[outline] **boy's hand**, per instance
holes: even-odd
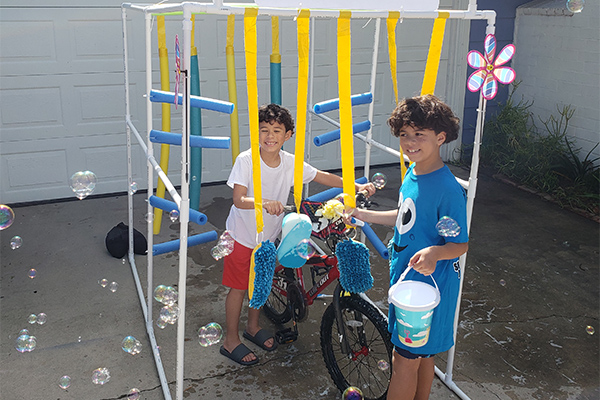
[[[376,189],[372,182],[369,182],[365,184],[356,184],[356,191],[359,192],[367,192],[366,197],[369,197],[376,193]]]
[[[416,271],[426,276],[431,275],[435,270],[438,259],[436,255],[435,247],[431,246],[423,249],[414,254],[409,261],[408,266],[413,268]]]
[[[267,212],[268,214],[275,215],[279,215],[283,213],[284,211],[284,207],[282,203],[278,201],[274,200],[264,200],[263,203],[263,207]]]

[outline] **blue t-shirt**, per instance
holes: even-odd
[[[448,242],[463,243],[468,242],[466,207],[466,193],[447,166],[425,175],[415,175],[413,170],[414,164],[408,170],[400,190],[398,216],[390,249],[390,285],[395,284],[408,265],[410,259],[418,250],[435,245],[442,245]],[[403,331],[396,320],[394,306],[390,303],[389,316],[389,330],[392,334],[393,344],[414,354],[436,354],[447,350],[454,345],[453,332],[454,319],[460,283],[460,270],[458,258],[450,260],[441,260],[437,262],[435,271],[432,275],[438,285],[441,299],[434,311],[427,343],[421,347],[409,347],[403,344],[398,337],[398,330]],[[461,232],[455,237],[442,237],[435,226],[442,217],[449,217],[458,223]],[[411,269],[404,280],[421,281],[433,285],[432,279]]]

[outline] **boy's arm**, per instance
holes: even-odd
[[[437,261],[453,259],[458,257],[465,253],[468,249],[468,242],[460,243],[449,242],[440,246],[431,246],[418,251],[409,261],[408,265],[418,272],[426,276],[431,275],[435,270]]]
[[[393,226],[395,225],[398,213],[398,209],[394,209],[385,211],[376,211],[358,208],[353,210],[354,211],[350,214],[354,217],[364,222],[373,223],[381,225]]]
[[[236,207],[240,209],[255,209],[254,201],[254,197],[247,196],[247,187],[238,184],[234,184],[233,193],[233,202]],[[266,199],[263,199],[263,208],[270,214],[275,215],[279,215],[284,212],[284,208],[282,204],[278,201]]]
[[[340,176],[323,171],[318,170],[316,175],[313,181],[314,181],[320,184],[332,187],[336,187],[340,188],[343,187],[343,180]],[[355,191],[361,191],[365,190],[369,193],[367,196],[372,196],[375,192],[375,188],[371,182],[365,184],[361,184],[355,183]]]

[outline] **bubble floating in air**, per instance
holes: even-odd
[[[42,325],[46,323],[47,321],[47,316],[44,312],[40,313],[36,316],[36,320],[37,324]]]
[[[161,303],[163,303],[165,294],[167,287],[168,286],[162,285],[158,285],[154,290],[154,299],[157,301]]]
[[[112,281],[108,286],[109,290],[114,293],[115,292],[117,291],[119,285],[117,284],[119,283]]]
[[[98,282],[100,286],[104,288],[105,287],[108,285],[108,280],[104,278],[98,281]]]
[[[18,337],[19,336],[24,335],[29,335],[29,333],[28,329],[22,329],[19,333]]]
[[[447,216],[443,216],[436,225],[437,230],[439,235],[443,237],[457,237],[460,233],[461,229],[457,222],[453,219]]]
[[[93,172],[89,171],[79,171],[72,175],[69,181],[70,186],[72,190],[75,194],[77,198],[81,200],[85,198],[89,195],[93,193],[97,182],[97,177]]]
[[[212,322],[200,328],[198,332],[200,346],[207,347],[219,343],[223,335],[223,331],[221,326],[217,322]]]
[[[31,324],[35,324],[37,320],[37,315],[35,314],[30,314],[28,318],[28,322]]]
[[[383,360],[379,360],[377,364],[378,368],[382,371],[387,371],[389,368],[389,364],[387,361]]]
[[[166,323],[171,324],[175,324],[179,316],[179,314],[180,310],[178,306],[172,305],[168,305],[163,307],[160,311],[159,315],[159,319],[163,319]]]
[[[159,317],[157,320],[156,324],[158,328],[163,329],[168,325],[167,321]]]
[[[298,256],[306,260],[310,259],[311,257],[315,255],[316,251],[312,244],[311,244],[309,239],[304,239],[300,241],[300,243],[295,247],[295,251]]]
[[[363,400],[364,398],[362,391],[359,388],[351,386],[344,391],[342,396],[342,400]]]
[[[506,285],[506,281],[503,279],[502,278],[499,282],[501,286],[505,286]]]
[[[11,238],[10,245],[11,249],[15,250],[16,249],[20,248],[22,245],[22,238],[19,236],[15,236]]]
[[[136,182],[132,182],[129,187],[129,193],[133,195],[134,194],[138,191],[138,186]]]
[[[566,7],[570,12],[575,13],[579,13],[583,10],[585,2],[584,0],[567,0],[566,5]]]
[[[376,189],[383,189],[387,183],[387,178],[385,174],[381,173],[376,173],[372,176],[371,181]]]
[[[141,342],[134,337],[132,336],[128,336],[123,339],[122,343],[122,347],[123,351],[133,355],[139,354],[141,352],[142,346]]]
[[[127,400],[138,400],[140,397],[140,393],[139,389],[135,388],[131,388],[129,392],[128,391]]]
[[[145,220],[148,222],[152,222],[154,221],[154,217],[155,217],[154,213],[150,212],[150,213],[145,214]]]
[[[30,279],[34,279],[37,275],[37,270],[32,268],[28,271],[28,275]]]
[[[63,375],[59,380],[59,386],[60,388],[65,390],[69,388],[71,384],[71,380],[70,376],[66,375]]]
[[[588,335],[593,335],[595,332],[595,328],[593,326],[589,325],[586,328],[586,333],[590,334]]]
[[[225,230],[221,235],[217,243],[211,250],[211,254],[214,259],[218,260],[232,253],[234,248],[234,240],[229,230]]]
[[[92,383],[99,385],[103,385],[107,383],[110,379],[110,374],[108,369],[106,368],[99,368],[95,370],[94,370],[92,374]]]
[[[170,286],[166,286],[164,294],[161,303],[166,304],[164,305],[171,306],[178,302],[178,293],[176,289]]]
[[[176,222],[179,217],[179,211],[175,210],[171,210],[169,214],[169,217],[172,222]]]
[[[9,206],[2,204],[0,206],[0,230],[2,230],[6,229],[12,225],[14,221],[15,215],[13,210]]]

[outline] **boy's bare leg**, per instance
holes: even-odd
[[[226,298],[226,332],[223,346],[228,352],[232,352],[241,342],[239,335],[239,321],[241,314],[242,305],[246,295],[246,290],[242,290],[231,288]],[[241,360],[248,362],[256,359],[256,355],[254,353],[250,353]]]
[[[248,322],[246,330],[250,335],[254,336],[261,329],[259,323],[260,309],[256,309],[249,307],[248,310]],[[265,346],[271,348],[274,344],[273,338],[268,338],[264,343]]]
[[[408,359],[399,355],[396,351],[394,351],[392,362],[393,366],[392,375],[388,391],[387,400],[414,400],[417,391],[417,387],[419,367],[422,359]]]
[[[435,375],[435,363],[434,357],[420,359],[422,360],[419,367],[418,374],[417,390],[414,399],[417,400],[428,400],[431,390],[432,383]]]

